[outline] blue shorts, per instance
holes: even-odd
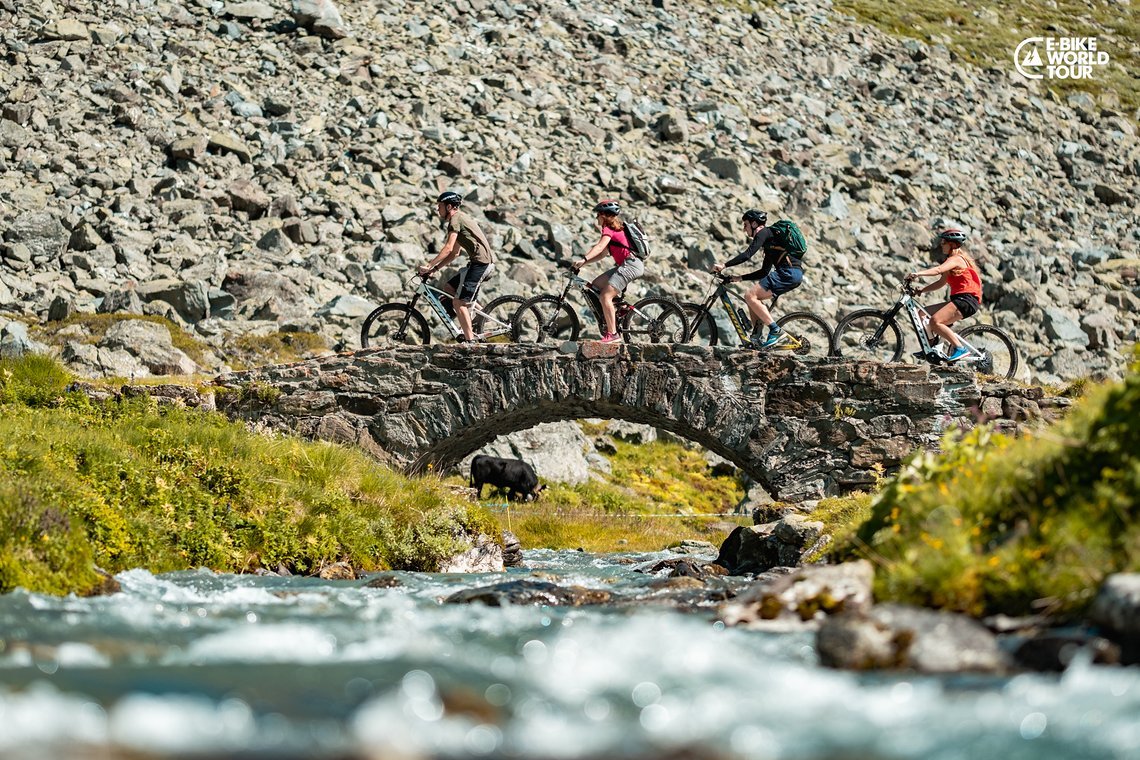
[[[801,283],[803,275],[802,269],[789,267],[780,268],[775,266],[765,277],[759,279],[758,284],[766,290],[777,296],[788,292],[798,287]]]

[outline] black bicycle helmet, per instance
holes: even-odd
[[[459,194],[452,191],[446,191],[439,196],[436,203],[443,203],[456,206],[461,205],[463,199]]]
[[[594,210],[595,215],[600,213],[616,215],[621,213],[620,206],[616,200],[601,200],[595,207]]]
[[[939,240],[961,243],[965,241],[967,236],[964,232],[958,229],[947,229],[938,234]]]
[[[750,209],[743,214],[742,221],[748,221],[757,223],[761,225],[766,225],[767,219],[767,213],[754,209]]]

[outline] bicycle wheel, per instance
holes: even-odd
[[[826,357],[832,352],[832,332],[826,321],[811,312],[790,312],[775,321],[785,331],[792,340],[788,350],[801,357]]]
[[[488,303],[485,307],[480,307],[474,317],[472,325],[475,333],[482,334],[485,341],[489,343],[500,343],[511,342],[511,320],[518,308],[527,300],[521,296],[505,295],[497,298]]]
[[[893,318],[885,321],[885,314],[875,310],[867,309],[852,312],[839,321],[835,329],[832,342],[834,355],[854,359],[894,362],[901,358],[903,347],[902,335],[897,323]]]
[[[984,354],[979,358],[971,354],[958,361],[957,364],[971,366],[979,373],[1007,379],[1014,377],[1019,364],[1019,358],[1013,341],[1006,332],[992,325],[974,325],[960,331],[957,335]]]
[[[674,299],[662,297],[650,297],[639,301],[622,317],[620,328],[625,340],[632,342],[673,343],[684,343],[687,335],[687,321],[681,306]]]
[[[580,321],[577,314],[571,306],[554,296],[542,295],[525,301],[514,314],[511,321],[511,339],[516,342],[527,342],[557,344],[567,341],[577,340],[580,330]]]
[[[681,307],[687,320],[688,328],[687,338],[685,342],[699,345],[716,346],[719,340],[718,327],[711,313],[703,311],[703,305],[695,303],[683,303]]]
[[[391,303],[380,306],[372,311],[365,320],[361,329],[361,348],[375,347],[382,348],[398,345],[428,345],[430,341],[430,328],[423,316],[417,311],[405,304]]]

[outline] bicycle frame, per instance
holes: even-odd
[[[929,340],[926,326],[933,316],[921,305],[917,302],[911,289],[905,287],[902,294],[898,300],[884,316],[883,322],[872,338],[876,342],[880,340],[886,328],[887,323],[901,311],[905,310],[924,356],[934,357],[934,347]],[[983,360],[988,357],[985,352],[975,347],[952,330],[951,331],[968,351],[969,355],[962,358],[959,362],[975,362]]]
[[[706,314],[711,313],[712,309],[718,298],[728,317],[742,345],[746,345],[750,340],[750,326],[744,325],[737,312],[737,307],[733,302],[734,298],[743,302],[743,298],[730,291],[727,287],[729,283],[722,277],[718,277],[718,282],[702,304],[700,311],[690,324],[690,340],[695,334]],[[771,306],[775,305],[778,295],[772,299]]]
[[[568,274],[566,281],[558,298],[559,310],[566,300],[571,289],[576,287],[583,293],[592,315],[599,328],[604,332],[605,328],[605,318],[599,293],[593,289],[590,282],[572,270]],[[620,311],[623,305],[631,306],[624,301],[624,294],[619,294],[614,300],[616,325],[620,333],[621,327]]]
[[[419,279],[419,283],[416,287],[415,294],[408,305],[411,309],[415,309],[418,301],[422,298],[426,300],[432,310],[444,325],[451,332],[453,339],[458,339],[463,336],[462,330],[456,321],[447,311],[440,297],[452,298],[453,295],[442,289],[429,284],[421,275],[414,275],[413,280]],[[504,334],[509,333],[510,327],[508,323],[504,323],[482,312],[477,304],[472,304],[470,308],[473,322],[479,315],[499,325],[490,330],[486,330],[482,333],[483,337],[493,337]]]

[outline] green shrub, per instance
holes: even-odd
[[[978,614],[1001,612],[1019,614],[1041,611],[1077,613],[1088,601],[1108,573],[1140,569],[1140,366],[1134,365],[1124,381],[1091,389],[1065,419],[1044,430],[1015,439],[993,433],[985,427],[945,436],[942,454],[917,453],[874,500],[871,518],[835,552],[837,557],[864,556],[877,562],[876,596]]]
[[[32,406],[45,406],[59,403],[71,378],[65,369],[53,358],[37,354],[28,354],[18,359],[0,359],[0,404],[20,404]]]
[[[20,586],[49,593],[84,592],[98,585],[95,564],[112,573],[139,566],[157,572],[205,566],[218,571],[240,572],[281,566],[307,573],[339,560],[364,570],[398,568],[435,570],[440,560],[461,547],[458,535],[498,531],[495,522],[486,512],[459,499],[434,478],[412,480],[379,465],[357,450],[282,436],[260,436],[217,414],[158,405],[144,398],[103,405],[89,403],[83,395],[63,392],[69,379],[59,366],[25,361],[7,368],[0,443],[0,591]]]

